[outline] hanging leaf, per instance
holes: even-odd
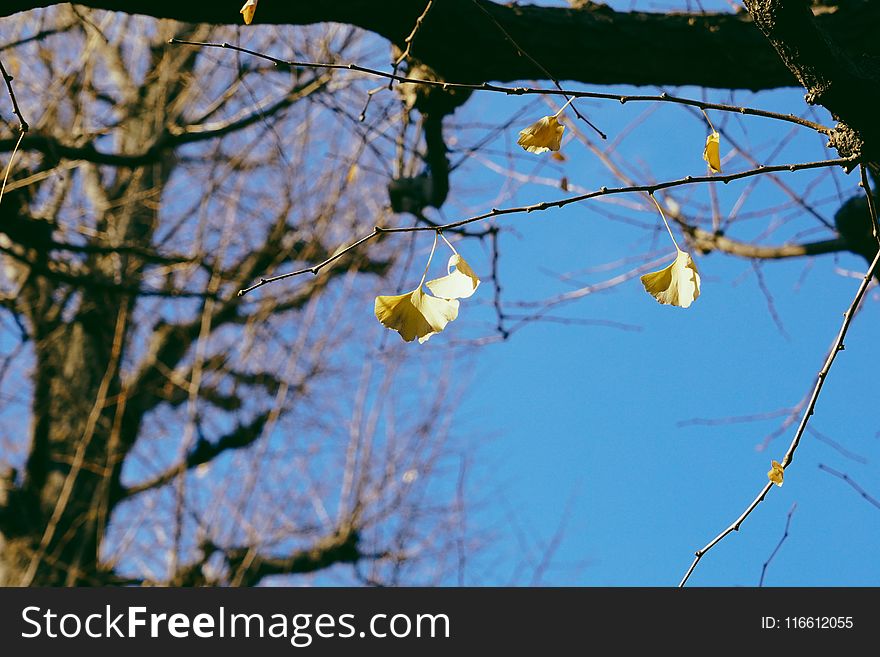
[[[558,120],[556,116],[546,116],[521,131],[517,143],[529,152],[538,154],[550,151],[559,151],[561,144],[561,140],[565,127]]]
[[[443,277],[427,282],[425,286],[437,297],[448,299],[466,298],[471,296],[476,290],[480,283],[479,279],[464,259],[456,253],[449,258],[448,265],[448,274]]]
[[[720,134],[714,131],[707,136],[703,155],[703,159],[707,162],[711,170],[716,173],[721,173],[720,154]]]
[[[661,303],[686,308],[700,296],[700,277],[694,262],[689,254],[678,249],[675,260],[667,267],[659,271],[646,274],[640,277],[645,290]]]
[[[250,25],[252,22],[257,6],[258,0],[248,0],[243,6],[240,11],[243,16],[245,24]]]
[[[420,343],[424,343],[433,335],[442,331],[448,323],[458,316],[459,301],[434,297],[424,294],[420,286],[413,291],[399,295],[376,297],[374,311],[377,318],[385,327],[398,332],[404,341],[410,342],[417,338]]]

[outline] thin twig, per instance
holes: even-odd
[[[798,504],[794,503],[788,513],[783,534],[778,543],[762,567],[761,575],[757,586],[762,588],[767,569],[775,557],[782,545],[789,535],[789,530],[793,514]]]
[[[542,211],[552,208],[560,208],[573,203],[607,195],[637,192],[646,192],[650,194],[662,189],[697,183],[726,183],[735,180],[776,171],[796,171],[824,167],[853,165],[858,161],[854,158],[840,158],[814,162],[782,165],[764,166],[741,172],[724,175],[700,176],[687,176],[681,179],[646,185],[638,185],[615,188],[603,187],[595,191],[559,200],[509,208],[494,208],[489,212],[458,221],[440,225],[397,227],[384,227],[376,226],[371,233],[350,244],[326,260],[316,265],[270,278],[263,278],[257,283],[238,292],[239,297],[253,290],[269,283],[308,273],[316,274],[324,267],[348,252],[384,233],[403,233],[429,231],[446,231],[456,229],[469,224],[504,215]]]
[[[846,474],[838,471],[825,465],[820,463],[818,468],[841,479],[849,485],[860,494],[861,497],[876,507],[880,509],[880,502],[869,494]]]
[[[864,163],[860,165],[860,173],[861,179],[859,185],[865,190],[869,212],[872,218],[872,233],[874,238],[878,241],[878,245],[880,245],[880,233],[878,233],[878,223],[877,219],[878,215],[874,200],[872,191],[868,180],[867,169]]]
[[[393,67],[392,74],[396,76],[398,72],[400,64],[411,55],[411,51],[414,39],[420,28],[423,22],[433,5],[433,0],[428,0],[426,7],[422,13],[417,19],[414,27],[410,34],[405,39],[406,48],[393,63]],[[393,78],[389,80],[388,89],[392,89],[395,80]],[[364,112],[367,110],[365,106]]]
[[[602,100],[612,100],[624,104],[628,102],[665,102],[685,105],[706,109],[763,117],[797,124],[829,136],[833,130],[821,124],[790,114],[786,114],[754,108],[707,102],[701,100],[672,96],[666,93],[655,95],[625,95],[577,90],[517,87],[502,86],[488,83],[470,84],[411,78],[351,63],[347,64],[298,61],[285,60],[227,43],[202,42],[171,38],[169,44],[228,49],[248,54],[271,62],[277,66],[296,68],[331,69],[354,71],[399,82],[439,87],[446,89],[463,89],[493,92],[519,96],[528,95],[553,95],[578,98],[590,98]]]
[[[316,274],[323,268],[352,250],[376,237],[386,231],[377,226],[370,234],[345,247],[333,255],[322,262],[314,266],[269,278],[263,278],[257,283],[247,288],[238,291],[238,296],[240,297],[264,285],[291,277],[308,273]]]
[[[472,0],[473,4],[484,13],[514,47],[518,55],[526,57],[530,61],[548,78],[554,83],[558,90],[562,91],[563,89],[557,78],[550,73],[544,66],[522,48],[519,45],[495,17],[491,14],[489,10],[476,0]],[[570,107],[577,117],[583,121],[593,129],[603,140],[607,140],[607,135],[591,122],[573,105]],[[566,95],[566,101],[572,101]]]
[[[22,134],[28,132],[29,126],[27,122],[24,118],[17,101],[12,85],[13,77],[8,74],[0,59],[0,73],[2,76],[6,85],[13,107],[13,111],[19,120],[19,130]]]
[[[24,136],[29,131],[29,126],[27,122],[24,118],[17,101],[12,85],[13,77],[9,74],[0,59],[0,74],[3,78],[7,88],[12,104],[14,113],[17,117],[19,121],[19,136],[11,155],[0,187],[0,202],[2,200],[10,173],[17,153]]]
[[[755,274],[758,287],[765,299],[768,312],[772,320],[782,336],[785,340],[790,341],[791,337],[785,328],[783,321],[777,310],[772,294],[764,279],[760,264],[755,260],[751,261],[752,268]]]
[[[780,463],[784,470],[789,466],[809,421],[813,414],[817,401],[829,372],[838,354],[844,350],[844,341],[853,318],[880,264],[880,251],[879,249],[861,282],[852,302],[844,315],[844,319],[835,342],[818,374],[814,388],[804,411],[799,425],[786,453]],[[773,486],[773,482],[767,482],[757,496],[746,509],[734,522],[702,548],[695,552],[695,558],[678,586],[683,587],[699,562],[707,552],[730,533],[738,530],[742,523],[764,498]],[[877,216],[874,212],[874,205],[870,202],[869,207],[872,212],[872,221],[877,223]],[[870,194],[869,188],[866,192]]]
[[[846,458],[862,464],[868,464],[868,459],[864,456],[854,452],[846,448],[838,442],[825,434],[812,427],[808,427],[807,431],[818,440],[828,445]]]
[[[612,188],[604,187],[591,192],[554,201],[547,201],[526,206],[500,209],[494,208],[489,212],[466,219],[438,226],[439,230],[448,230],[493,217],[518,213],[528,213],[563,207],[570,204],[598,197],[624,193],[645,192],[651,194],[659,190],[697,183],[726,183],[736,180],[778,171],[798,171],[825,167],[853,165],[857,163],[857,158],[840,158],[804,163],[763,166],[740,172],[724,175],[702,176],[687,176],[683,178],[659,183]],[[435,230],[435,227],[416,227],[414,228],[381,228],[381,232],[409,232],[421,230]]]
[[[496,329],[503,340],[509,338],[509,332],[505,326],[505,321],[506,316],[502,304],[502,288],[499,277],[499,259],[500,255],[499,238],[499,230],[496,225],[491,230],[491,277],[494,289],[493,300],[493,304],[496,314],[497,322]]]

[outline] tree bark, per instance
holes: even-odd
[[[880,158],[880,124],[877,120],[876,109],[880,103],[880,59],[868,52],[850,53],[847,48],[849,41],[844,35],[836,35],[825,30],[819,21],[815,19],[806,0],[745,0],[745,4],[760,30],[778,53],[779,58],[807,91],[806,102],[826,107],[840,123],[830,143],[843,157],[860,156],[876,162]]]

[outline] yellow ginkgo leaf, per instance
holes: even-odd
[[[700,277],[694,262],[689,254],[678,249],[676,258],[670,265],[659,271],[646,274],[640,277],[647,292],[653,296],[662,304],[667,304],[687,308],[700,296]]]
[[[720,154],[720,134],[713,130],[707,137],[703,155],[703,159],[708,163],[711,170],[717,173],[721,173]]]
[[[430,336],[443,330],[448,322],[457,318],[459,303],[456,299],[444,299],[425,295],[420,286],[413,291],[399,295],[376,297],[374,311],[377,318],[386,328],[398,331],[404,341],[409,342],[417,338],[421,344],[428,340]]]
[[[480,283],[479,279],[464,259],[457,252],[448,259],[448,275],[433,280],[425,283],[429,290],[437,297],[447,299],[467,298],[473,295]]]
[[[561,140],[565,127],[558,120],[556,116],[546,116],[530,126],[520,131],[517,143],[529,152],[538,154],[550,151],[559,151],[561,144]]]
[[[254,14],[257,8],[258,0],[247,0],[241,9],[240,12],[243,16],[245,24],[251,24],[253,19]]]
[[[778,486],[782,486],[783,484],[784,470],[781,464],[774,460],[771,460],[771,470],[767,474],[769,480]]]

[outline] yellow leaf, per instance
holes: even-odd
[[[561,124],[555,116],[546,116],[530,126],[520,131],[517,143],[523,147],[526,151],[538,154],[549,151],[559,151],[565,126]]]
[[[398,331],[404,341],[410,342],[416,338],[423,344],[430,336],[443,330],[448,322],[457,318],[459,303],[456,299],[443,299],[425,295],[420,287],[409,293],[390,296],[376,296],[374,310],[378,320],[387,328]]]
[[[772,459],[771,464],[771,470],[767,474],[769,480],[778,486],[782,486],[783,484],[784,470],[780,463]]]
[[[437,297],[447,299],[467,298],[473,295],[480,283],[479,279],[464,259],[459,254],[453,254],[448,261],[448,275],[425,283],[429,290]]]
[[[241,9],[240,12],[243,16],[245,24],[251,25],[255,11],[257,6],[258,0],[247,0]]]
[[[678,250],[675,260],[664,269],[641,276],[641,280],[647,292],[653,296],[662,304],[667,304],[687,308],[700,296],[700,277],[694,262],[688,253]]]
[[[720,134],[714,131],[707,136],[705,148],[704,147],[703,159],[708,163],[711,170],[717,173],[721,173],[720,154]]]

